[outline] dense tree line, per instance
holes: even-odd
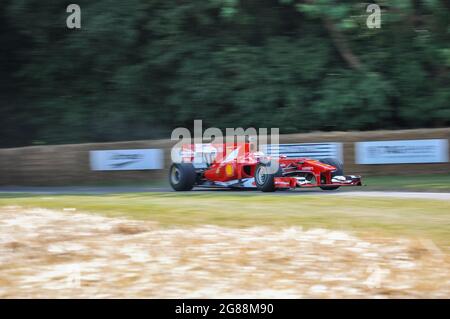
[[[66,6],[74,1],[26,0],[3,0],[0,10],[1,75],[0,100],[0,146],[142,139],[167,136],[173,128],[180,126],[191,127],[194,119],[203,119],[205,126],[226,127],[280,127],[282,133],[322,130],[357,130],[448,126],[450,122],[450,24],[450,3],[445,0],[382,0],[375,2],[381,6],[381,28],[367,28],[367,4],[356,1],[326,0],[78,0],[82,13],[80,30],[69,30],[66,25]]]

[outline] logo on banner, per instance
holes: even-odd
[[[131,165],[140,161],[144,158],[144,156],[140,154],[113,154],[111,157],[111,161],[118,161],[109,165],[113,168],[118,168],[127,166]]]

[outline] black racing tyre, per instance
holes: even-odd
[[[320,161],[320,162],[336,167],[336,170],[331,173],[331,175],[332,177],[337,176],[343,176],[344,174],[343,168],[343,164],[339,159],[335,158],[326,158],[321,160]],[[321,186],[320,188],[323,190],[335,190],[339,188],[341,186]]]
[[[262,163],[258,164],[255,170],[255,182],[258,190],[260,190],[263,192],[272,192],[276,191],[274,183],[274,177],[282,177],[282,169],[276,161],[275,163],[270,163],[266,164]],[[268,170],[274,165],[278,165],[278,170],[274,173],[269,173]]]
[[[190,163],[173,163],[170,168],[169,175],[169,180],[170,184],[175,191],[188,191],[192,189],[195,183],[196,179],[196,174],[194,166]]]

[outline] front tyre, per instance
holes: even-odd
[[[256,167],[255,174],[255,182],[258,190],[265,192],[274,192],[275,190],[274,177],[282,177],[282,172],[281,168],[278,163],[273,163],[265,164],[261,163]],[[278,165],[278,169],[274,173],[270,172],[275,169],[274,165]]]
[[[320,160],[320,162],[333,166],[337,169],[331,173],[331,175],[332,177],[337,176],[343,176],[344,174],[343,168],[343,164],[339,159],[333,158],[327,158]],[[335,190],[339,188],[341,186],[321,186],[319,187],[323,190]]]
[[[176,191],[188,191],[192,189],[195,183],[196,179],[196,174],[194,166],[190,163],[173,163],[170,168],[169,175],[169,181],[172,188]]]

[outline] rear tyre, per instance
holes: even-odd
[[[261,163],[256,167],[255,174],[255,182],[258,190],[265,192],[275,192],[274,177],[282,177],[282,172],[281,168],[278,163],[271,163],[265,164]],[[274,165],[278,165],[278,170],[274,173],[270,173],[271,169]]]
[[[319,161],[321,162],[335,167],[337,169],[331,173],[331,175],[332,177],[337,176],[343,176],[344,174],[343,168],[343,164],[339,159],[335,158],[326,158],[322,160]],[[330,191],[331,190],[335,190],[339,188],[341,186],[320,186],[321,189]]]
[[[194,166],[190,163],[175,163],[171,165],[169,173],[169,179],[171,187],[176,191],[188,191],[192,189],[195,183],[196,179],[196,174]]]

